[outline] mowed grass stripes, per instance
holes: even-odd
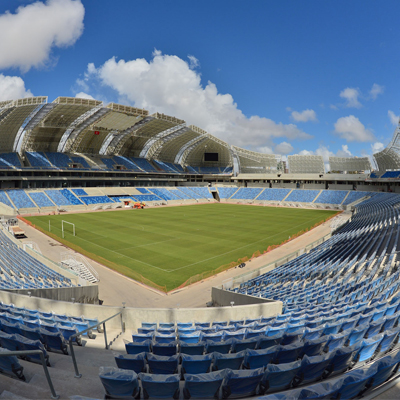
[[[243,257],[249,257],[257,251],[263,252],[269,246],[279,244],[295,234],[306,229],[334,215],[335,211],[263,207],[227,204],[207,204],[201,205],[130,210],[33,217],[25,218],[47,233],[51,223],[51,233],[60,241],[96,260],[134,279],[139,274],[160,286],[165,286],[168,291],[176,288],[192,276],[215,269]],[[75,224],[76,236],[72,236],[72,226],[64,224],[65,238],[61,238],[61,220]]]

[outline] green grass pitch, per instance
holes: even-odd
[[[337,213],[332,211],[265,207],[228,204],[208,204],[190,206],[155,208],[136,210],[115,211],[32,217],[26,218],[47,234],[51,220],[51,235],[71,247],[133,279],[137,278],[137,273],[169,291],[177,287],[194,275],[216,269],[246,256],[249,257],[257,251],[263,252],[271,245],[280,244],[291,236]],[[65,238],[61,239],[61,220],[74,223],[76,228],[76,236],[72,236],[72,226],[64,224]]]

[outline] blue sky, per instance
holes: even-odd
[[[8,39],[0,42],[0,101],[34,95],[48,95],[51,102],[58,96],[83,96],[137,106],[175,116],[200,127],[230,143],[253,150],[283,154],[312,154],[348,156],[370,155],[388,144],[398,121],[400,102],[400,32],[397,27],[400,1],[262,1],[212,0],[208,1],[61,0],[33,1],[1,0],[0,5],[0,37]]]

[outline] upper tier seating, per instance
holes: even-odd
[[[268,201],[283,201],[283,200],[288,194],[291,190],[292,189],[288,189],[282,188],[284,189],[274,188],[267,188],[258,196],[257,200]]]
[[[17,153],[1,153],[0,156],[0,166],[1,168],[14,167],[21,168],[22,166],[18,156]]]
[[[84,169],[90,169],[90,166],[84,158],[80,156],[72,156],[70,157],[73,163],[77,163],[81,164]]]
[[[109,158],[101,158],[101,160],[105,165],[107,169],[114,170],[114,166],[116,163],[113,159]]]
[[[264,190],[261,188],[241,188],[230,198],[233,200],[253,200]]]
[[[47,152],[45,153],[47,157],[54,166],[60,168],[68,168],[69,166],[72,162],[70,158],[65,154],[64,153],[52,152]]]
[[[113,159],[115,160],[116,164],[125,166],[127,170],[130,170],[140,172],[141,170],[133,161],[128,158],[121,156],[114,156]]]
[[[373,172],[370,174],[370,178],[380,178],[380,177],[382,173],[383,172],[379,172],[379,171],[377,172]]]
[[[53,168],[53,167],[43,152],[26,152],[25,154],[31,166],[34,167]]]
[[[400,176],[400,171],[387,171],[380,177],[383,178],[399,178]]]
[[[7,190],[7,193],[11,200],[14,204],[17,209],[24,208],[36,208],[35,204],[32,201],[25,192],[24,190]]]
[[[170,163],[161,161],[159,160],[153,160],[153,162],[156,166],[156,167],[162,171],[169,173],[180,173],[180,172],[175,165],[175,164]]]
[[[222,169],[222,173],[225,174],[232,174],[233,172],[233,167],[224,167],[226,168]]]
[[[220,174],[221,172],[219,168],[220,167],[198,167],[198,170],[200,174]]]
[[[342,203],[346,196],[349,192],[348,191],[332,190],[334,191],[327,190],[323,190],[319,196],[317,198],[314,203],[329,204],[334,204],[339,205]]]
[[[302,202],[309,203],[313,202],[313,201],[319,193],[321,191],[317,190],[304,190],[294,189],[288,196],[285,200],[285,201],[290,202]]]
[[[140,168],[144,171],[147,172],[157,172],[157,170],[151,164],[147,159],[135,157],[130,157],[131,160]]]
[[[191,174],[199,174],[198,170],[191,166],[187,165],[186,168],[188,173]]]

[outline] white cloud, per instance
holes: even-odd
[[[76,98],[90,99],[93,100],[95,99],[90,95],[84,92],[80,92],[75,95]]]
[[[62,48],[73,45],[81,35],[83,31],[84,8],[80,0],[47,0],[46,3],[38,2],[19,7],[14,14],[8,11],[0,16],[0,37],[4,38],[0,42],[0,68],[19,67],[24,73],[33,67],[41,67],[50,61],[52,47]]]
[[[380,142],[376,142],[372,144],[371,145],[372,153],[374,154],[383,150],[384,148],[384,144]]]
[[[22,78],[15,76],[6,76],[0,73],[0,101],[20,99],[20,98],[31,97],[33,96],[30,90],[25,90],[25,84]]]
[[[272,154],[274,153],[272,148],[267,146],[263,146],[265,147],[259,147],[258,150],[259,152],[267,154]]]
[[[384,86],[379,85],[375,83],[374,83],[369,93],[371,99],[375,100],[376,99],[378,95],[383,94],[384,90]]]
[[[188,54],[188,58],[190,62],[189,65],[191,69],[194,69],[200,66],[200,62],[199,61],[195,56],[189,55]]]
[[[220,94],[215,84],[208,82],[206,86],[202,86],[200,73],[190,67],[189,63],[176,56],[164,55],[159,51],[155,49],[152,60],[138,59],[128,61],[122,60],[117,61],[114,57],[108,60],[99,68],[95,68],[93,64],[89,64],[85,75],[86,83],[93,83],[96,78],[101,84],[112,88],[118,93],[120,102],[126,102],[153,112],[160,112],[183,119],[189,124],[194,124],[229,143],[255,150],[259,150],[274,147],[274,138],[285,138],[290,140],[307,139],[313,137],[292,124],[277,123],[270,119],[258,116],[246,117],[239,108],[230,94]]]
[[[283,142],[275,146],[275,153],[283,155],[291,153],[294,149],[292,145],[290,143],[286,142]]]
[[[374,136],[371,131],[365,128],[358,118],[353,115],[348,116],[340,118],[336,121],[335,125],[335,133],[349,142],[354,142],[352,141],[361,142],[366,142],[374,140]]]
[[[350,151],[348,147],[348,145],[342,145],[342,149],[339,149],[336,154],[337,157],[353,157],[353,155]]]
[[[317,117],[315,111],[311,109],[306,109],[308,110],[303,110],[302,112],[294,111],[291,113],[291,117],[294,121],[299,122],[317,121]]]
[[[393,111],[389,110],[388,113],[388,115],[392,124],[395,126],[397,126],[399,123],[400,116],[396,115]]]
[[[349,88],[349,87],[341,91],[340,96],[346,100],[346,102],[345,106],[351,108],[361,108],[362,104],[359,102],[358,98],[360,95],[359,89],[355,88]]]

